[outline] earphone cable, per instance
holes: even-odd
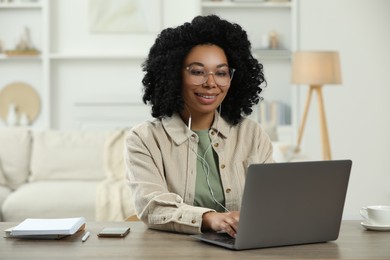
[[[211,195],[213,200],[227,212],[231,212],[215,198],[214,192],[211,186],[209,178],[210,172],[210,167],[208,163],[205,158],[206,158],[207,153],[211,147],[213,145],[212,144],[218,136],[219,132],[218,125],[218,116],[217,118],[217,124],[216,122],[217,128],[217,132],[213,138],[214,139],[210,140],[210,144],[205,151],[203,157],[200,155],[191,147],[191,149],[201,161],[202,162],[202,166],[206,176],[206,181]],[[190,115],[188,125],[188,126],[190,130],[191,122],[191,112]],[[221,106],[219,106],[219,114],[221,114]]]
[[[191,149],[197,156],[201,161],[202,162],[203,170],[205,171],[206,179],[207,184],[211,195],[213,200],[227,212],[230,212],[226,207],[215,198],[214,192],[211,186],[209,178],[210,173],[210,169],[209,165],[205,159],[195,151],[192,149]],[[206,155],[207,151],[211,146],[211,143],[210,145],[206,150],[206,152],[204,156]]]

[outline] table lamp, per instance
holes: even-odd
[[[331,152],[325,114],[322,90],[323,85],[328,84],[341,84],[341,75],[339,57],[338,52],[330,51],[299,51],[294,53],[293,52],[292,69],[292,75],[291,82],[297,84],[309,84],[309,91],[307,95],[303,116],[299,130],[296,151],[299,151],[304,131],[304,129],[308,113],[313,92],[317,92],[320,125],[322,144],[322,152],[324,160],[331,160]]]

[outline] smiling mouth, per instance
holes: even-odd
[[[206,99],[215,99],[217,95],[203,95],[198,93],[194,93],[198,96]]]

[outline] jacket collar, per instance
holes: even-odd
[[[184,123],[182,119],[178,113],[174,113],[171,117],[166,117],[161,120],[163,126],[165,130],[175,143],[179,145],[183,143],[189,139],[194,132],[188,129],[187,125]],[[219,114],[216,110],[213,123],[211,127],[214,131],[218,132],[222,138],[227,138],[230,131],[231,127]]]

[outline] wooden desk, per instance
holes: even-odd
[[[335,259],[390,259],[390,232],[366,231],[358,221],[343,221],[339,239],[333,242],[295,246],[239,251],[232,251],[197,241],[187,235],[150,230],[141,222],[87,223],[87,230],[92,233],[87,242],[80,242],[84,232],[59,240],[25,240],[0,238],[0,259],[102,259],[226,259]],[[99,238],[95,235],[105,226],[131,226],[131,233],[125,238]],[[13,226],[17,223],[0,222],[1,231]]]

